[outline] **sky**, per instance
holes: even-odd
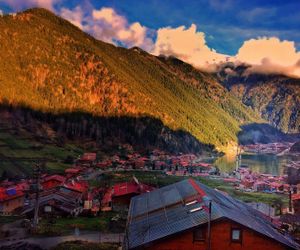
[[[241,0],[81,0],[0,0],[0,12],[9,13],[21,11],[33,7],[44,7],[67,19],[79,28],[101,40],[125,47],[137,46],[155,55],[163,54],[169,56],[175,56],[197,67],[209,70],[215,70],[216,66],[223,62],[246,63],[252,65],[252,70],[256,71],[282,73],[300,78],[300,0],[253,0],[249,1]]]

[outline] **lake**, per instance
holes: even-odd
[[[241,165],[247,165],[253,172],[269,174],[276,175],[280,175],[284,174],[285,165],[291,161],[299,161],[300,157],[298,156],[289,155],[279,156],[271,154],[254,154],[242,153]],[[218,166],[221,172],[232,172],[235,168],[235,157],[229,157],[225,155],[215,160],[214,165]]]

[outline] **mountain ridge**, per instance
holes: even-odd
[[[223,149],[230,145],[237,143],[237,135],[240,130],[240,126],[244,124],[263,121],[249,108],[243,104],[219,83],[215,77],[197,70],[185,63],[181,63],[171,58],[156,57],[136,48],[127,49],[102,42],[95,39],[65,20],[44,9],[32,9],[13,15],[8,15],[0,18],[0,51],[3,56],[0,60],[0,85],[3,90],[0,94],[0,100],[14,106],[22,105],[41,112],[50,112],[54,114],[70,112],[86,112],[95,116],[114,117],[128,116],[133,117],[149,116],[160,120],[172,130],[181,130],[191,134],[201,143],[215,145],[218,149]]]
[[[300,79],[288,77],[288,76],[277,74],[247,73],[247,70],[252,66],[246,65],[242,65],[226,64],[218,71],[217,76],[220,81],[230,92],[236,96],[246,105],[250,107],[264,119],[266,120],[274,127],[281,130],[286,133],[300,133]],[[228,68],[230,73],[225,73]]]

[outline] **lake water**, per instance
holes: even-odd
[[[253,172],[269,174],[275,175],[279,175],[284,174],[285,166],[287,164],[291,161],[295,161],[300,160],[300,156],[296,156],[288,155],[280,156],[269,154],[242,154],[241,165],[247,165]],[[221,172],[232,172],[235,168],[235,157],[229,157],[225,155],[215,160],[214,165],[218,166]]]

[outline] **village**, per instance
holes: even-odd
[[[218,192],[227,195],[226,188],[242,194],[269,195],[277,195],[288,202],[277,204],[270,204],[258,201],[247,202],[249,206],[271,220],[276,227],[293,234],[296,238],[299,237],[300,199],[300,184],[289,185],[287,175],[275,176],[268,174],[253,173],[247,166],[241,165],[239,156],[237,156],[237,165],[235,170],[230,173],[223,173],[207,158],[191,154],[185,154],[171,155],[159,150],[153,150],[148,155],[128,150],[126,154],[115,154],[108,158],[99,160],[97,153],[91,152],[85,153],[76,159],[71,167],[64,170],[64,173],[56,174],[45,173],[38,163],[34,168],[33,177],[16,181],[4,180],[0,183],[0,208],[1,218],[10,218],[14,216],[21,218],[22,226],[29,235],[50,236],[71,233],[80,235],[80,230],[97,230],[119,234],[118,239],[113,241],[121,246],[126,230],[126,222],[132,198],[144,194],[150,193],[172,183],[192,178],[209,183],[218,182],[223,183],[225,190],[214,188]],[[56,227],[63,218],[86,218],[86,223],[73,223],[67,232]],[[0,237],[0,243],[8,243],[12,240],[16,240],[10,231],[1,230]],[[99,225],[91,228],[85,225],[94,218]],[[103,226],[103,220],[107,223]]]
[[[244,151],[252,153],[265,154],[270,154],[281,155],[289,153],[290,148],[295,144],[292,142],[273,142],[275,143],[260,144],[262,143],[252,144],[246,145],[242,147]]]

